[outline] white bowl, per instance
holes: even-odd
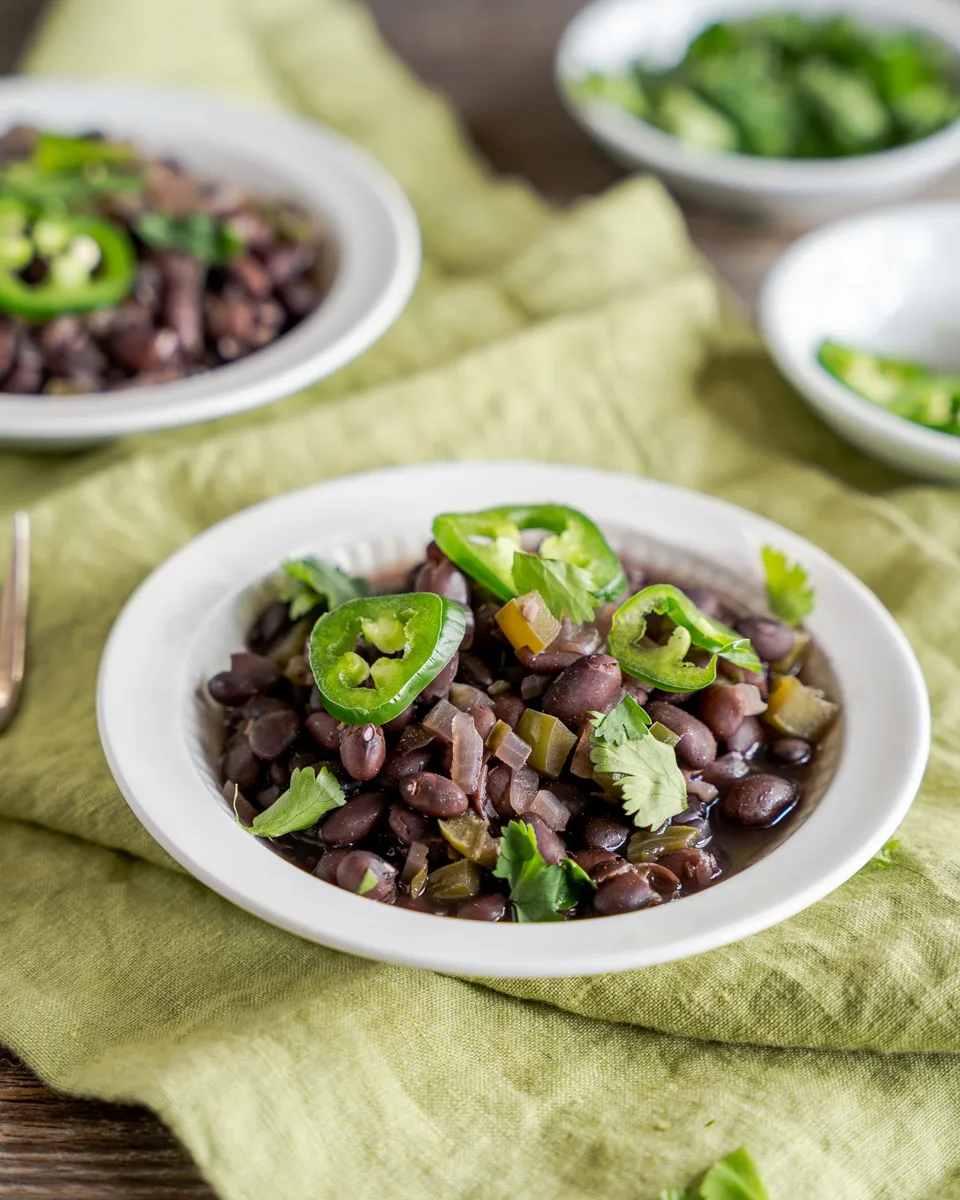
[[[0,441],[49,450],[83,446],[120,436],[210,420],[268,404],[322,379],[352,360],[384,333],[405,307],[420,272],[420,230],[408,199],[388,172],[365,152],[339,134],[295,114],[248,108],[189,91],[32,78],[0,80],[0,131],[19,121],[66,133],[97,129],[128,138],[148,152],[177,158],[203,179],[237,181],[261,196],[294,199],[329,222],[339,246],[339,265],[332,287],[316,311],[272,345],[238,361],[185,380],[116,392],[68,398],[0,395]]]
[[[669,67],[682,59],[690,42],[706,26],[716,21],[742,19],[764,12],[797,12],[806,16],[850,14],[872,25],[910,26],[936,35],[960,56],[960,5],[948,0],[834,0],[628,0],[596,0],[577,15],[564,32],[556,52],[555,71],[561,96],[572,115],[617,161],[630,168],[646,168],[659,174],[676,193],[716,205],[785,222],[809,225],[867,205],[891,202],[916,193],[960,163],[960,122],[920,142],[879,153],[829,161],[775,160],[695,148],[605,102],[584,102],[571,92],[571,85],[591,71],[619,71],[638,58],[654,67]]]
[[[960,480],[960,437],[928,429],[895,415],[850,391],[818,364],[816,351],[825,338],[890,357],[916,361],[941,369],[960,371],[960,203],[909,205],[838,222],[798,240],[777,260],[764,285],[759,302],[759,323],[775,363],[821,417],[843,437],[875,457],[904,471],[952,481]]]
[[[613,971],[681,958],[728,943],[781,921],[830,892],[864,864],[899,825],[919,786],[930,746],[928,699],[919,666],[901,631],[872,593],[817,547],[762,518],[715,499],[653,481],[576,467],[529,464],[454,463],[391,469],[344,478],[271,499],[227,519],[186,544],[141,585],[118,618],[103,654],[98,686],[98,727],[112,774],[135,814],[176,860],[215,891],[263,919],[313,941],[371,958],[475,976],[565,976]],[[557,924],[485,925],[375,904],[321,881],[277,857],[240,827],[220,795],[213,765],[222,736],[222,717],[206,696],[205,681],[228,663],[262,597],[262,586],[285,557],[313,552],[357,573],[414,560],[428,542],[433,515],[464,502],[476,507],[549,499],[577,506],[597,519],[619,550],[663,557],[667,538],[670,562],[703,564],[708,577],[747,604],[761,604],[760,547],[770,542],[807,566],[819,599],[809,627],[828,657],[845,707],[839,763],[827,790],[806,818],[769,856],[706,892],[642,913]]]

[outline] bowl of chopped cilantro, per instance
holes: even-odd
[[[215,890],[262,918],[323,944],[385,960],[479,976],[584,975],[679,958],[732,941],[783,919],[824,895],[881,849],[913,800],[929,751],[928,706],[921,674],[905,638],[873,595],[815,546],[744,510],[656,482],[579,468],[532,464],[458,463],[372,472],[279,497],[230,518],[185,546],[142,585],[119,618],[104,653],[97,696],[100,733],[113,774],[136,815],[175,858]]]
[[[577,122],[622,164],[654,171],[679,193],[743,212],[798,223],[811,223],[868,204],[900,199],[919,190],[960,163],[960,10],[949,0],[917,0],[906,9],[898,0],[807,0],[793,3],[752,0],[596,0],[575,17],[563,35],[555,58],[559,94]]]
[[[960,316],[960,204],[945,202],[907,205],[838,221],[799,240],[780,257],[768,277],[760,298],[760,323],[769,349],[780,369],[822,419],[858,448],[905,472],[955,482],[960,479]]]
[[[419,234],[410,204],[388,173],[340,135],[296,115],[243,110],[223,101],[173,90],[37,79],[12,79],[0,82],[0,441],[56,450],[224,416],[279,399],[330,374],[374,341],[401,312],[419,273]]]

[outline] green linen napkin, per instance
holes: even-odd
[[[411,307],[381,343],[331,380],[258,414],[61,459],[0,453],[0,522],[16,503],[29,503],[35,535],[31,669],[21,714],[0,748],[0,1036],[59,1088],[151,1105],[183,1140],[210,1181],[229,1200],[363,1200],[386,1193],[414,1200],[650,1200],[744,1141],[760,1160],[773,1200],[949,1200],[960,1196],[960,991],[960,811],[956,781],[960,760],[960,495],[909,485],[835,441],[780,383],[749,334],[731,321],[715,281],[691,248],[678,213],[657,184],[639,179],[565,213],[550,212],[522,185],[490,179],[465,149],[450,113],[383,49],[364,11],[335,0],[64,0],[45,28],[29,66],[44,73],[124,75],[216,88],[260,103],[291,104],[366,143],[408,188],[422,220],[427,263]],[[268,495],[344,472],[399,462],[486,456],[590,463],[692,485],[760,511],[814,539],[863,578],[899,618],[927,673],[936,717],[932,763],[891,867],[871,866],[809,911],[745,942],[685,962],[595,979],[480,983],[371,963],[310,945],[243,914],[178,870],[135,821],[113,785],[98,746],[92,702],[97,661],[111,623],[134,586],[175,548],[215,520]]]

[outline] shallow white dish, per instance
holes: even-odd
[[[264,502],[223,521],[184,546],[142,584],[119,617],[104,652],[98,684],[98,718],[102,743],[114,777],[134,812],[158,841],[198,879],[246,910],[305,938],[370,958],[476,976],[566,976],[613,971],[681,958],[723,945],[781,921],[830,892],[866,862],[898,826],[919,787],[929,749],[928,699],[919,667],[901,631],[873,594],[823,552],[777,525],[716,499],[648,480],[575,467],[532,464],[451,463],[384,470],[322,484]],[[548,499],[577,506],[599,521],[618,550],[653,551],[669,536],[672,561],[710,559],[716,582],[748,603],[760,603],[759,556],[769,541],[808,567],[819,601],[809,626],[831,661],[845,705],[844,743],[838,769],[826,793],[804,822],[765,859],[706,892],[636,914],[558,924],[494,925],[437,917],[371,902],[318,880],[274,855],[239,826],[220,794],[211,765],[219,717],[205,696],[205,683],[240,645],[264,584],[287,556],[315,552],[358,574],[422,555],[435,513],[462,504],[468,495],[471,508]]]
[[[908,205],[838,222],[796,241],[776,262],[765,283],[759,302],[759,323],[775,363],[821,417],[842,436],[875,457],[908,472],[953,481],[960,479],[960,438],[909,422],[858,396],[833,378],[817,361],[817,350],[825,338],[889,357],[913,360],[944,370],[960,371],[960,203]]]
[[[121,436],[211,420],[267,404],[322,379],[352,360],[384,333],[404,309],[418,277],[420,265],[419,227],[410,203],[391,175],[364,151],[338,133],[295,114],[244,107],[211,96],[179,90],[34,78],[10,78],[0,81],[0,131],[19,121],[66,133],[98,129],[126,138],[147,151],[176,158],[202,178],[240,182],[261,196],[293,199],[327,219],[339,244],[339,264],[332,287],[316,311],[276,342],[244,359],[185,380],[117,392],[67,398],[0,395],[0,441],[50,450],[72,448]]]
[[[849,0],[595,0],[575,16],[563,34],[556,53],[555,72],[561,97],[576,121],[622,165],[655,171],[679,194],[744,213],[792,223],[811,224],[872,204],[888,203],[918,192],[960,163],[960,122],[913,145],[853,158],[824,161],[767,160],[740,154],[711,152],[692,147],[606,102],[584,103],[571,92],[571,85],[591,71],[620,70],[639,58],[655,67],[670,67],[682,59],[690,42],[706,26],[717,21],[743,19],[763,12],[788,10],[810,16],[850,14],[869,24],[916,28],[934,34],[960,54],[960,5],[947,0]]]

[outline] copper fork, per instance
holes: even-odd
[[[16,710],[24,677],[29,586],[30,523],[27,513],[19,510],[13,517],[13,544],[7,576],[0,599],[0,733],[9,725]]]

